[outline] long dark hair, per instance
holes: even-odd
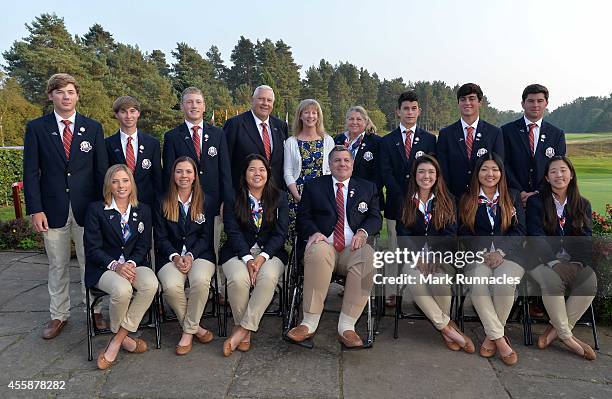
[[[461,223],[469,228],[473,234],[475,231],[475,223],[476,215],[479,205],[479,195],[480,189],[479,172],[485,162],[489,160],[495,162],[501,172],[501,176],[497,186],[499,192],[498,203],[498,207],[501,211],[501,232],[505,232],[512,224],[515,216],[515,212],[513,212],[514,204],[508,188],[505,173],[504,164],[501,158],[496,153],[488,152],[477,159],[475,167],[473,171],[468,191],[462,196],[459,207]]]
[[[432,219],[434,227],[438,230],[443,228],[448,225],[454,223],[456,218],[454,203],[450,196],[443,177],[441,171],[438,161],[433,156],[427,155],[422,155],[413,162],[411,174],[412,178],[409,181],[408,187],[403,199],[401,221],[407,227],[414,225],[416,220],[416,212],[418,208],[418,202],[415,203],[414,198],[419,191],[419,187],[416,181],[416,173],[419,166],[426,163],[433,165],[436,171],[436,180],[430,191],[434,194],[435,208]]]
[[[262,162],[266,169],[267,175],[267,179],[263,189],[262,197],[263,207],[263,220],[262,227],[266,223],[268,230],[272,227],[276,219],[276,212],[280,198],[281,192],[276,186],[273,178],[271,168],[267,159],[259,154],[249,154],[246,158],[243,164],[242,172],[240,178],[239,187],[236,194],[234,208],[235,215],[238,222],[242,228],[246,228],[252,222],[251,209],[249,199],[249,188],[246,179],[246,173],[252,161],[258,160]]]
[[[172,166],[172,172],[170,176],[168,188],[162,204],[163,213],[166,219],[174,222],[178,222],[179,215],[178,202],[178,187],[175,181],[175,173],[178,163],[186,162],[190,164],[194,171],[194,181],[192,184],[192,198],[190,208],[190,214],[191,220],[195,220],[203,214],[204,210],[204,194],[202,191],[199,179],[197,166],[195,162],[191,157],[186,156],[182,156],[177,158]]]
[[[546,165],[544,171],[544,177],[541,182],[540,193],[543,202],[544,210],[544,215],[543,226],[547,234],[554,235],[556,232],[558,224],[558,219],[553,197],[552,185],[546,179],[552,162],[561,161],[565,163],[571,172],[571,179],[567,188],[567,201],[566,208],[567,212],[571,217],[573,234],[581,234],[583,228],[588,222],[586,212],[588,201],[580,195],[574,166],[568,158],[564,156],[553,156]]]

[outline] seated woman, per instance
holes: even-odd
[[[522,249],[523,239],[525,232],[525,218],[519,193],[508,189],[502,159],[496,154],[489,152],[478,158],[467,193],[463,195],[459,207],[459,222],[458,235],[462,237],[465,248],[473,252],[481,252],[483,262],[476,262],[467,266],[466,275],[477,283],[470,285],[472,303],[483,325],[486,336],[480,348],[480,355],[484,357],[493,357],[497,351],[505,365],[514,365],[519,359],[503,331],[514,301],[516,287],[525,271],[517,262],[521,261],[518,255]],[[492,278],[503,283],[489,284],[485,281]]]
[[[284,245],[288,231],[289,214],[287,200],[283,192],[277,189],[273,181],[270,166],[265,158],[257,154],[252,154],[247,157],[234,203],[224,205],[224,227],[228,238],[220,251],[220,262],[227,280],[228,297],[231,306],[235,326],[231,335],[223,344],[223,354],[228,357],[236,349],[247,352],[250,348],[251,332],[257,332],[262,315],[272,300],[279,277],[284,273],[284,266],[288,258]],[[251,295],[249,290],[253,287]]]
[[[401,219],[397,221],[396,228],[399,248],[405,248],[414,253],[420,252],[432,254],[436,251],[441,253],[455,250],[457,224],[454,198],[447,190],[438,162],[433,156],[423,155],[414,161],[410,181],[402,203]],[[421,281],[421,275],[433,274],[440,277],[454,273],[454,266],[444,264],[434,259],[426,259],[413,265],[405,264],[403,272],[415,277],[415,283],[406,285],[415,302],[433,324],[440,332],[448,348],[454,351],[462,349],[468,353],[475,353],[475,348],[472,340],[461,332],[450,318],[451,302],[451,284],[428,284]]]
[[[575,170],[571,162],[564,155],[551,158],[545,169],[544,176],[539,194],[531,196],[527,202],[527,231],[529,236],[548,236],[549,238],[528,237],[529,251],[537,260],[537,266],[528,272],[540,285],[542,292],[542,300],[550,318],[550,324],[537,342],[539,349],[546,349],[557,337],[572,351],[588,360],[593,360],[597,357],[592,347],[573,336],[572,331],[575,324],[589,307],[597,290],[597,281],[595,273],[588,265],[591,252],[591,243],[589,238],[592,234],[592,214],[590,202],[580,195]],[[566,287],[570,292],[569,298],[565,300]]]
[[[176,159],[173,165],[167,193],[161,200],[155,216],[155,241],[157,274],[163,289],[163,295],[176,315],[183,331],[181,338],[175,349],[176,355],[184,355],[190,352],[192,348],[193,334],[203,345],[213,340],[213,332],[200,327],[200,320],[208,299],[211,279],[215,271],[215,257],[213,247],[213,217],[205,218],[204,195],[201,188],[195,162],[189,157],[184,156]],[[185,282],[189,280],[189,297],[185,292]]]
[[[143,339],[130,337],[127,333],[136,331],[144,314],[150,306],[158,289],[158,282],[154,272],[147,266],[147,255],[150,248],[152,221],[150,208],[146,205],[138,202],[135,182],[131,171],[123,164],[117,164],[108,169],[105,176],[103,192],[104,200],[91,204],[86,215],[84,234],[84,243],[86,259],[85,282],[87,287],[100,289],[110,295],[110,328],[114,334],[104,351],[100,353],[97,359],[97,367],[103,370],[111,367],[114,363],[121,347],[132,353],[141,353],[147,351],[147,344]]]

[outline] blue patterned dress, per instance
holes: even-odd
[[[311,141],[307,141],[297,140],[299,150],[302,161],[300,174],[296,181],[296,187],[299,194],[302,194],[304,183],[323,174],[323,162],[324,140],[323,138]],[[289,193],[289,226],[288,243],[292,243],[296,233],[295,225],[298,203]]]

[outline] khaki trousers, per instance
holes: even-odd
[[[50,309],[51,319],[67,320],[70,315],[70,298],[69,294],[70,282],[70,278],[69,265],[71,253],[71,241],[74,241],[80,272],[81,290],[83,303],[85,304],[85,287],[84,283],[85,263],[83,240],[84,227],[78,225],[74,218],[71,206],[69,206],[69,211],[67,221],[64,227],[56,228],[50,228],[47,232],[43,232],[44,243],[49,263],[48,288],[50,299]],[[98,314],[101,310],[101,304],[98,304],[94,310]]]
[[[308,313],[319,314],[323,312],[325,301],[333,272],[347,276],[341,312],[353,318],[359,318],[366,304],[372,288],[374,271],[373,262],[373,248],[367,243],[361,248],[352,252],[348,246],[339,254],[333,246],[325,241],[312,244],[306,251],[304,258],[304,296],[303,311]]]
[[[589,267],[584,267],[576,265],[577,271],[575,277],[573,276],[572,281],[566,281],[552,268],[547,265],[540,265],[528,273],[540,284],[542,292],[542,300],[550,318],[550,322],[555,328],[560,339],[564,340],[573,337],[572,331],[576,323],[589,307],[595,295],[597,288],[597,279],[593,270]],[[565,295],[566,288],[570,288],[570,294],[567,300],[565,300]]]
[[[136,276],[133,285],[127,280],[114,271],[108,270],[102,275],[96,287],[101,290],[107,292],[110,296],[109,310],[111,331],[116,334],[121,326],[131,333],[136,331],[145,313],[149,308],[158,289],[158,280],[153,271],[148,267],[140,266],[136,268]]]
[[[414,301],[432,323],[436,329],[441,330],[450,322],[451,298],[451,285],[447,284],[433,284],[425,283],[420,281],[421,272],[416,267],[412,268],[406,263],[403,272],[408,275],[413,276],[416,280],[415,284],[408,284],[407,287]],[[433,277],[442,277],[455,274],[451,267],[446,267],[438,273],[434,273]]]
[[[239,325],[248,330],[253,331],[257,331],[261,319],[266,309],[272,300],[276,286],[280,277],[284,271],[284,265],[280,259],[273,257],[263,263],[256,277],[256,284],[251,294],[250,293],[251,283],[247,267],[243,261],[237,257],[233,257],[222,265],[227,281],[228,297],[231,307],[234,321],[234,325]],[[261,251],[252,251],[255,256]]]
[[[495,285],[483,284],[474,284],[469,286],[471,291],[470,295],[472,303],[483,325],[486,336],[491,340],[495,340],[501,338],[505,335],[504,328],[508,317],[514,303],[516,286],[511,284],[504,285],[500,284]],[[470,277],[499,277],[504,276],[521,278],[524,273],[524,269],[514,262],[505,259],[502,264],[493,269],[481,263],[474,263],[468,266],[465,274]]]
[[[198,327],[206,304],[208,299],[211,279],[215,271],[215,265],[209,261],[202,259],[194,259],[191,270],[185,275],[178,270],[173,262],[168,262],[159,270],[158,275],[159,280],[162,285],[163,295],[175,313],[184,333],[190,334],[194,334],[198,331]],[[188,278],[189,284],[189,298],[185,292],[185,284]]]

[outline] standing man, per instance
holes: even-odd
[[[488,152],[495,152],[504,160],[504,144],[502,132],[499,128],[479,119],[479,110],[482,105],[483,93],[480,87],[473,83],[466,83],[460,87],[457,93],[458,106],[461,117],[459,121],[440,130],[437,147],[437,156],[445,179],[450,191],[458,201],[467,190],[476,160]]]
[[[43,233],[45,248],[49,261],[49,275],[48,284],[51,319],[41,334],[44,339],[51,339],[60,334],[70,315],[70,301],[69,292],[70,280],[69,265],[71,250],[71,239],[74,243],[80,270],[81,290],[85,299],[85,288],[83,282],[85,266],[83,239],[85,213],[89,203],[102,199],[102,186],[108,163],[101,124],[76,112],[76,107],[79,97],[79,86],[74,77],[64,73],[52,75],[47,84],[48,99],[53,102],[54,112],[27,123],[24,141],[24,188],[27,213],[31,215],[35,231]],[[108,328],[98,308],[94,319],[98,328]]]
[[[384,214],[387,221],[387,231],[389,239],[388,251],[395,251],[397,247],[396,220],[400,217],[400,205],[409,180],[413,161],[420,156],[425,154],[436,155],[436,139],[434,135],[417,126],[417,120],[421,113],[417,94],[413,91],[408,91],[401,94],[397,101],[396,114],[400,121],[399,127],[381,139],[379,151],[379,166],[381,178],[386,189],[385,207]],[[397,271],[395,265],[387,264],[387,275],[396,275]],[[395,307],[395,295],[391,294],[386,301],[387,306]]]
[[[162,177],[160,144],[157,139],[145,133],[138,131],[137,126],[141,108],[140,104],[135,98],[128,96],[120,96],[113,104],[113,111],[120,124],[120,130],[113,135],[105,139],[106,147],[110,166],[117,164],[126,164],[133,174],[137,186],[138,196],[138,201],[145,203],[154,211],[156,204],[156,197],[162,193]]]
[[[369,181],[352,176],[353,166],[353,155],[344,145],[334,147],[329,156],[331,174],[318,177],[305,184],[298,210],[297,226],[299,226],[301,239],[307,240],[304,258],[303,320],[299,325],[288,332],[287,337],[295,342],[301,342],[312,337],[316,332],[323,309],[333,271],[347,276],[341,312],[338,323],[338,339],[346,348],[363,348],[363,341],[355,331],[355,325],[367,302],[372,287],[374,270],[373,263],[374,250],[367,242],[368,236],[377,234],[380,230],[382,223],[378,202],[378,190],[375,184]]]
[[[521,105],[525,114],[517,120],[502,126],[504,142],[506,172],[510,188],[519,190],[524,208],[528,198],[537,192],[544,173],[544,169],[549,159],[555,156],[566,154],[566,143],[564,134],[562,130],[543,120],[543,116],[548,104],[549,92],[545,86],[538,84],[531,84],[523,90]]]
[[[274,181],[277,187],[286,190],[283,175],[284,141],[288,136],[288,128],[287,123],[271,115],[275,98],[271,86],[263,85],[255,88],[251,103],[251,109],[226,121],[223,129],[226,134],[232,168],[232,179],[234,190],[239,186],[241,165],[249,154],[259,154],[267,158],[270,164]]]

